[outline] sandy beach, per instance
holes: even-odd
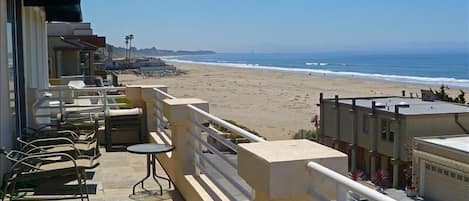
[[[317,76],[281,71],[237,68],[209,65],[170,62],[180,69],[188,72],[184,75],[168,77],[145,77],[128,74],[122,74],[118,77],[120,82],[126,84],[163,84],[168,86],[170,94],[181,98],[194,97],[208,101],[210,106],[210,112],[222,118],[233,120],[258,132],[263,136],[270,140],[291,139],[292,133],[300,129],[314,129],[310,122],[313,116],[319,113],[319,109],[316,105],[319,101],[319,95],[322,91],[327,98],[337,95],[343,97],[400,95],[402,90],[406,90],[407,94],[420,92],[420,89],[428,89],[430,87],[408,84],[372,81],[324,76]],[[449,94],[456,95],[456,89],[451,89]]]

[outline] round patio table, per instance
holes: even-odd
[[[139,154],[146,154],[147,156],[147,175],[133,186],[133,195],[135,195],[135,188],[139,185],[137,184],[141,184],[142,188],[142,189],[146,190],[144,187],[144,181],[150,177],[151,176],[159,186],[160,188],[160,194],[162,195],[163,193],[162,186],[158,180],[158,178],[169,181],[169,188],[171,188],[171,180],[168,178],[163,177],[156,174],[156,160],[155,154],[157,154],[169,152],[173,150],[174,146],[166,144],[153,144],[149,143],[147,144],[140,144],[134,145],[127,147],[127,151],[130,153]],[[163,169],[167,175],[166,170]]]

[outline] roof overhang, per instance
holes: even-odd
[[[49,21],[74,22],[82,22],[82,14],[81,9],[80,0],[24,0],[24,6],[28,6],[43,7],[45,8],[46,16],[46,20]]]
[[[62,36],[66,39],[78,39],[82,41],[86,42],[95,46],[99,48],[103,48],[106,47],[106,38],[101,36],[93,35],[71,35],[73,36],[67,35],[69,36],[65,35],[67,36]]]

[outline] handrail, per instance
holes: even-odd
[[[192,130],[192,136],[195,142],[194,158],[195,156],[196,175],[203,171],[211,180],[215,180],[214,176],[210,174],[205,164],[212,168],[227,180],[230,184],[241,192],[244,196],[251,197],[252,192],[235,182],[235,178],[229,175],[220,168],[218,164],[212,162],[201,149],[202,146],[233,168],[237,169],[237,160],[232,161],[226,156],[206,141],[200,136],[203,131],[215,140],[219,142],[231,149],[236,149],[238,145],[224,142],[221,137],[215,136],[218,134],[216,129],[211,129],[202,124],[205,121],[209,121],[227,129],[246,138],[252,142],[266,142],[266,140],[232,124],[193,105],[190,104],[186,106],[192,110],[191,119],[194,127]],[[347,189],[362,196],[366,197],[371,200],[384,201],[395,201],[395,200],[363,185],[353,180],[315,162],[312,161],[307,164],[307,168],[320,174],[330,179],[337,184],[337,200],[341,201],[347,199]],[[157,121],[161,123],[165,122],[161,107],[163,107],[161,101],[165,99],[174,99],[177,98],[165,92],[155,88],[156,94],[156,102],[155,102]],[[217,179],[215,183],[228,197],[233,198],[233,194],[229,192],[227,188],[221,184]],[[159,112],[161,116],[157,116]]]
[[[171,99],[175,99],[177,98],[173,96],[168,93],[165,92],[157,88],[154,88],[154,89],[157,93],[158,96],[158,93],[161,94],[167,98]]]
[[[67,87],[69,86],[52,86],[46,89],[38,89],[39,92],[45,92],[64,91],[109,91],[116,90],[118,91],[125,90],[125,87],[95,87],[77,88],[78,89]]]
[[[91,110],[96,113],[103,114],[108,109],[126,105],[126,103],[117,103],[113,100],[127,96],[122,93],[126,88],[124,87],[89,87],[76,89],[61,85],[62,86],[54,86],[44,89],[38,89],[37,91],[40,95],[33,105],[36,111],[43,109],[58,109],[58,113],[60,113],[62,118],[67,111],[67,109],[76,109],[80,112],[91,112]],[[90,100],[92,103],[80,102],[77,104],[66,104],[66,100]],[[48,117],[47,115],[41,114],[35,114],[35,118]],[[120,92],[119,94],[108,95],[109,92],[115,92],[113,91]],[[52,111],[46,111],[50,115]]]
[[[177,98],[157,88],[153,88],[155,92],[155,100],[156,100],[153,106],[154,106],[155,110],[154,115],[156,118],[157,129],[156,131],[164,135],[170,140],[171,136],[170,132],[166,131],[166,128],[169,124],[167,120],[166,121],[162,110],[163,105],[162,103],[163,99],[173,99]]]
[[[238,127],[223,120],[215,116],[196,107],[192,105],[188,105],[189,109],[190,108],[202,116],[214,122],[219,125],[228,129],[244,137],[245,137],[251,141],[256,142],[266,142],[266,140]]]
[[[307,163],[307,167],[312,170],[317,172],[331,179],[339,184],[344,186],[361,195],[368,198],[368,199],[380,201],[395,201],[395,200],[389,197],[359,183],[330,169],[312,161],[311,161]]]

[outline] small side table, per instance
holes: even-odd
[[[146,190],[144,187],[144,181],[150,177],[151,176],[159,186],[160,188],[160,193],[162,196],[163,192],[163,189],[161,184],[159,183],[158,178],[169,181],[169,188],[171,188],[171,180],[168,178],[162,177],[157,175],[156,172],[156,160],[155,154],[157,154],[169,152],[173,150],[175,146],[164,144],[153,144],[147,143],[149,144],[140,144],[134,145],[127,147],[127,151],[130,153],[139,154],[146,154],[147,156],[147,175],[133,186],[133,195],[135,195],[135,189],[140,183],[144,190]]]

